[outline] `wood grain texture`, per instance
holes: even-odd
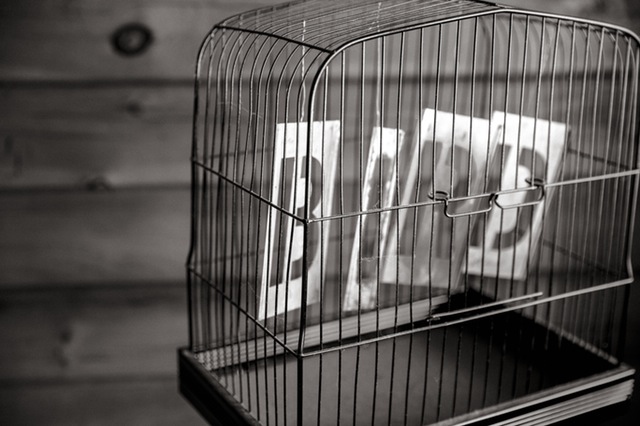
[[[199,0],[117,0],[106,3],[98,0],[3,0],[0,9],[0,80],[41,80],[110,79],[183,79],[192,80],[198,48],[206,33],[218,22],[231,15],[256,7],[278,3],[278,0],[219,0],[215,1]],[[146,25],[153,34],[152,44],[142,54],[135,56],[122,56],[112,48],[111,37],[115,30],[127,23],[140,23]]]
[[[63,287],[22,291],[0,290],[0,334],[4,343],[0,346],[0,424],[7,425],[191,425],[204,424],[193,409],[178,395],[177,388],[176,349],[187,344],[187,325],[186,292],[183,284],[160,287],[105,287],[99,288]]]
[[[95,0],[4,0],[0,6],[0,74],[0,80],[45,80],[106,79],[191,79],[197,52],[200,42],[213,25],[231,15],[257,7],[279,3],[281,0],[213,0],[136,0],[132,1],[118,0],[106,3]],[[600,1],[596,0],[568,0],[551,2],[540,0],[503,0],[501,4],[506,4],[553,12],[601,19],[614,22],[632,24],[625,12],[629,0]],[[113,50],[110,39],[114,31],[121,26],[133,22],[143,23],[153,32],[153,41],[149,49],[137,56],[121,56]]]
[[[55,286],[59,284],[85,284],[129,282],[165,283],[185,280],[184,264],[188,249],[190,204],[189,189],[175,189],[108,191],[91,192],[83,191],[57,191],[0,193],[0,287],[34,285]]]
[[[50,426],[145,426],[206,425],[204,421],[178,393],[176,379],[93,382],[89,383],[52,383],[34,384],[0,387],[0,424],[15,426],[45,425]]]
[[[53,289],[19,290],[0,290],[0,334],[4,343],[0,346],[0,387],[31,383],[73,382],[112,379],[117,380],[170,379],[176,376],[176,349],[188,343],[186,287],[183,283],[168,286],[147,287],[143,286],[100,288],[62,287]]]
[[[0,180],[0,189],[13,188],[83,187],[99,181],[112,187],[139,185],[188,185],[190,177],[190,156],[193,97],[193,87],[189,84],[171,85],[137,85],[61,86],[26,88],[0,87]]]

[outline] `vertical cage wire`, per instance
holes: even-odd
[[[192,238],[188,266],[191,351],[202,366],[260,424],[429,424],[452,421],[564,389],[621,365],[628,286],[633,281],[630,252],[638,184],[638,38],[622,29],[593,22],[506,9],[480,1],[400,1],[347,3],[301,2],[241,15],[217,25],[202,44],[196,79],[193,157]],[[630,389],[620,386],[616,399],[627,398]],[[584,398],[584,408],[599,405]]]

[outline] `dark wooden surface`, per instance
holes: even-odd
[[[191,83],[105,83],[34,85],[0,83],[0,149],[3,158],[0,162],[0,189],[43,188],[83,189],[95,182],[101,182],[113,189],[134,186],[187,186],[189,182],[189,157],[193,99],[193,92]]]
[[[273,0],[130,0],[116,0],[106,3],[96,0],[4,0],[0,6],[0,55],[3,59],[0,65],[0,79],[24,81],[131,80],[192,80],[196,53],[205,34],[217,23],[228,16],[251,8],[277,3]],[[112,47],[111,38],[116,30],[128,23],[139,23],[148,27],[152,34],[153,42],[144,54],[133,57],[119,55]]]
[[[49,288],[59,285],[121,284],[145,282],[151,285],[181,281],[185,277],[184,264],[188,248],[189,226],[189,192],[187,188],[142,188],[130,190],[70,191],[26,191],[0,193],[0,227],[2,235],[0,242],[0,286],[15,287],[35,286]]]
[[[0,390],[0,421],[6,425],[19,426],[46,425],[50,426],[121,425],[202,425],[206,424],[192,408],[178,395],[176,377],[164,378],[153,377],[139,379],[131,378],[102,381],[98,380],[81,382],[34,383],[3,386]]]
[[[187,344],[187,314],[184,265],[187,253],[189,233],[189,167],[195,58],[202,39],[213,25],[233,13],[275,1],[194,0],[178,1],[143,0],[103,2],[92,0],[6,0],[0,4],[0,234],[0,425],[152,425],[205,424],[178,393],[176,349]],[[152,34],[152,41],[140,55],[128,56],[117,53],[111,39],[120,26],[132,23],[144,24]]]
[[[278,0],[138,0],[103,2],[95,0],[3,0],[0,4],[0,334],[0,425],[190,425],[205,424],[177,392],[176,348],[187,344],[187,331],[184,270],[189,234],[189,167],[192,103],[192,79],[196,54],[202,38],[214,24],[232,13],[274,3]],[[616,22],[640,31],[640,7],[635,0],[561,0],[555,1],[503,0],[504,3]],[[146,25],[154,38],[141,55],[125,57],[114,50],[110,40],[116,30],[129,22]],[[640,290],[633,286],[626,360],[640,368],[640,310]],[[635,425],[640,417],[637,391],[629,414],[606,423],[610,425]],[[640,256],[633,258],[640,271]]]

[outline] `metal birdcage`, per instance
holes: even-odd
[[[629,291],[633,278],[630,255],[638,186],[638,94],[640,47],[637,36],[611,25],[464,0],[300,1],[241,14],[216,25],[203,42],[197,63],[192,164],[192,235],[188,266],[190,344],[180,352],[181,391],[210,421],[222,424],[307,425],[360,424],[546,424],[626,400],[631,395],[634,371],[621,362]]]

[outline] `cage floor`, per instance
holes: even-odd
[[[565,336],[561,336],[516,313],[512,312],[475,321],[402,336],[379,342],[303,358],[300,371],[297,358],[291,355],[279,355],[213,371],[208,371],[206,357],[200,357],[199,373],[231,394],[237,409],[264,424],[297,424],[296,409],[298,394],[297,383],[301,372],[303,406],[302,419],[304,425],[346,424],[351,425],[408,425],[431,424],[469,417],[471,412],[479,417],[510,407],[540,398],[550,401],[572,388],[576,389],[594,377],[599,377],[618,368],[613,361],[600,356]],[[625,399],[630,390],[621,391],[620,398]]]

